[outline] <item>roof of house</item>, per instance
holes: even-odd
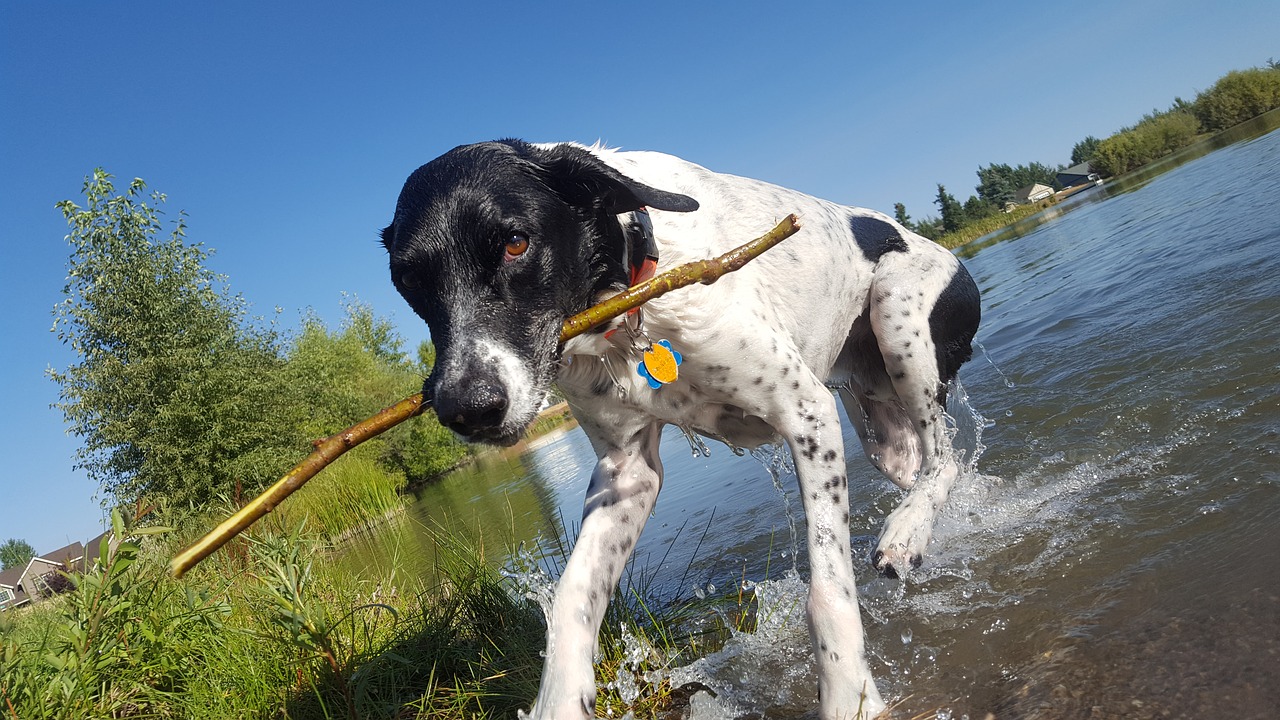
[[[32,588],[28,587],[34,578],[42,576],[55,570],[63,570],[69,572],[86,572],[99,557],[102,543],[109,541],[110,532],[105,532],[89,540],[86,544],[77,541],[48,553],[35,556],[23,565],[12,567],[0,572],[0,588],[11,590],[14,594],[13,605],[22,605],[30,600]]]
[[[1052,194],[1053,190],[1050,186],[1039,183],[1036,183],[1019,189],[1014,193],[1014,198],[1016,202],[1025,203],[1038,194]]]
[[[1092,171],[1090,164],[1086,161],[1061,170],[1056,174],[1061,175],[1081,175],[1085,176],[1089,175]]]
[[[8,568],[0,572],[0,587],[12,589],[17,587],[18,583],[26,569],[26,565],[21,565]]]
[[[35,559],[41,560],[51,564],[58,564],[70,569],[73,564],[82,560],[85,554],[85,550],[84,546],[81,542],[77,541],[49,553],[38,555]]]

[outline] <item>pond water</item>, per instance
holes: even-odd
[[[881,578],[864,562],[857,567],[873,671],[887,700],[900,701],[900,717],[1019,717],[1275,717],[1280,707],[1280,202],[1280,131],[1165,163],[1164,171],[1087,192],[1071,209],[965,251],[966,263],[984,293],[980,350],[959,375],[967,398],[949,408],[977,465],[962,477],[940,520],[924,567],[904,580]],[[760,461],[709,442],[711,458],[695,455],[680,431],[669,427],[664,440],[665,486],[633,561],[665,598],[755,581],[769,600],[793,608],[804,592],[805,558],[792,542],[791,516],[804,529],[793,476],[782,476],[780,491]],[[594,456],[582,432],[572,428],[525,452],[494,456],[423,491],[411,512],[418,523],[467,528],[494,558],[520,542],[556,556],[574,531]],[[695,695],[694,717],[808,717],[816,700],[804,622],[800,618],[755,643],[746,637],[679,672],[720,691],[719,699]],[[847,429],[854,550],[864,558],[900,492],[872,470]],[[394,552],[430,558],[430,539],[360,538],[350,557],[373,567]]]

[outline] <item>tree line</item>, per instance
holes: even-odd
[[[391,324],[363,303],[347,297],[342,325],[332,330],[311,312],[294,334],[282,333],[273,322],[251,316],[249,303],[205,264],[213,252],[187,240],[185,217],[180,215],[165,235],[161,207],[166,200],[135,178],[124,192],[117,192],[111,175],[100,169],[85,181],[83,207],[69,200],[57,204],[68,222],[71,252],[63,301],[54,309],[54,332],[79,358],[67,368],[48,372],[60,388],[59,409],[82,444],[75,462],[102,489],[105,504],[163,503],[171,508],[199,510],[214,501],[256,495],[310,451],[310,440],[331,434],[420,389],[435,357],[429,342],[410,357]],[[402,487],[408,482],[433,477],[455,466],[469,450],[431,418],[403,424],[366,445],[360,452]]]
[[[962,203],[939,182],[934,202],[938,213],[913,221],[902,202],[895,204],[895,218],[903,225],[926,237],[937,240],[988,219],[1004,211],[1018,189],[1039,183],[1057,190],[1063,189],[1056,175],[1068,167],[1087,162],[1092,172],[1108,177],[1123,174],[1189,145],[1208,134],[1217,133],[1280,106],[1280,63],[1271,58],[1264,67],[1229,72],[1191,102],[1177,97],[1166,110],[1153,110],[1134,125],[1123,128],[1105,139],[1087,136],[1072,148],[1069,164],[1052,167],[1036,162],[1023,165],[993,164],[979,167],[977,173],[979,181],[974,193]]]

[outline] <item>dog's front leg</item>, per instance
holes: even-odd
[[[625,564],[655,504],[662,480],[662,469],[658,454],[661,423],[652,423],[619,442],[612,442],[583,422],[600,455],[587,492],[581,530],[556,589],[549,623],[545,665],[532,718],[562,720],[594,717],[596,691],[593,662],[599,628],[612,592],[618,583]]]
[[[875,686],[867,663],[849,540],[849,502],[844,447],[833,395],[814,377],[800,380],[790,407],[782,407],[780,429],[790,445],[796,467],[807,523],[807,535],[811,573],[807,615],[815,651],[820,699],[819,717],[823,720],[864,720],[880,713],[885,706]]]

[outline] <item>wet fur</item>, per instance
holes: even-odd
[[[966,360],[979,318],[978,289],[954,255],[878,213],[834,204],[759,181],[716,173],[666,154],[506,141],[459,147],[412,173],[401,193],[393,222],[383,233],[393,280],[410,305],[428,322],[437,350],[437,366],[424,388],[444,423],[471,440],[513,443],[536,414],[552,382],[558,383],[600,458],[588,486],[580,535],[557,587],[550,622],[545,669],[533,717],[578,718],[592,716],[596,691],[591,658],[606,605],[664,482],[658,447],[662,425],[675,423],[741,448],[782,440],[792,449],[807,518],[811,579],[807,611],[816,654],[822,718],[870,717],[884,707],[867,667],[851,559],[845,452],[831,386],[836,386],[870,461],[908,494],[886,521],[872,561],[891,575],[919,564],[935,519],[958,473],[942,419],[947,384]],[[648,338],[669,340],[685,356],[678,381],[654,391],[634,370],[639,357],[626,333],[592,333],[558,345],[562,320],[627,285],[629,248],[618,215],[648,206],[661,254],[660,269],[718,254],[763,233],[789,212],[801,216],[801,232],[714,286],[695,286],[649,302],[641,312]],[[503,250],[511,237],[528,237],[528,250],[514,258]]]

